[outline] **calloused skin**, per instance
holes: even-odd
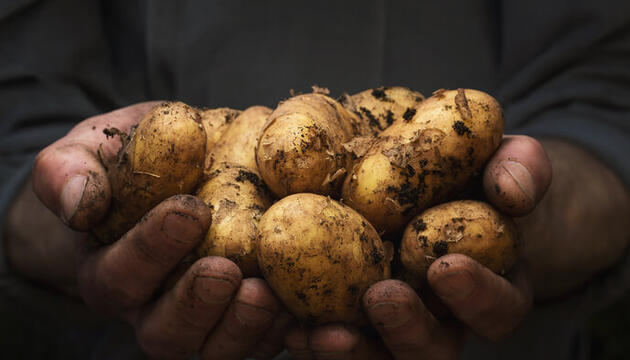
[[[498,276],[464,255],[446,255],[430,266],[427,280],[433,295],[422,300],[407,284],[390,279],[373,285],[363,297],[363,307],[380,337],[376,340],[350,325],[330,324],[315,328],[297,326],[262,279],[243,279],[237,265],[224,258],[208,257],[192,262],[187,258],[210,225],[210,211],[199,199],[187,195],[171,197],[154,208],[136,226],[111,246],[95,246],[81,233],[96,224],[108,209],[110,192],[105,172],[96,154],[100,143],[106,143],[102,129],[113,126],[127,132],[155,103],[142,103],[85,120],[64,137],[41,152],[33,168],[32,187],[26,186],[10,210],[7,222],[7,251],[12,267],[23,276],[45,283],[69,295],[81,297],[88,307],[123,319],[136,329],[137,341],[146,353],[155,358],[183,358],[199,352],[202,359],[270,358],[286,347],[295,359],[456,359],[469,330],[494,341],[510,334],[537,299],[550,299],[582,287],[594,274],[612,265],[622,254],[628,241],[623,223],[630,213],[630,198],[621,181],[605,165],[575,145],[551,139],[541,142],[526,136],[507,136],[484,170],[484,188],[490,202],[505,213],[518,217],[524,245],[523,262],[506,278]],[[120,144],[110,141],[103,149],[104,156],[113,156]],[[454,316],[444,319],[435,303],[439,302]],[[555,180],[549,189],[552,164]],[[76,258],[76,266],[69,265],[69,258]],[[49,236],[41,241],[42,230]]]

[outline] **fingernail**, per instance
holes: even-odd
[[[181,243],[188,244],[198,241],[202,230],[200,225],[196,218],[187,214],[179,212],[174,212],[166,215],[163,220],[162,230],[171,238]]]
[[[370,318],[375,325],[387,328],[394,328],[399,327],[409,322],[412,314],[407,308],[397,303],[391,302],[380,302],[382,303],[377,303],[368,309],[368,313]]]
[[[273,313],[263,308],[248,304],[240,302],[235,302],[235,316],[243,325],[257,327],[265,324],[271,320],[273,316]]]
[[[232,297],[236,289],[230,281],[224,279],[209,277],[198,277],[195,281],[194,287],[197,294],[204,303],[211,304],[222,304],[228,302]]]
[[[535,196],[536,190],[534,181],[530,173],[526,167],[520,163],[515,161],[508,160],[504,160],[500,163],[502,168],[506,171],[515,182],[519,188],[527,198],[531,201],[535,201]]]
[[[471,275],[468,271],[457,271],[455,272],[448,273],[440,277],[434,284],[434,291],[441,297],[450,300],[463,300],[470,296],[476,286]]]
[[[64,186],[60,196],[61,208],[61,218],[64,223],[68,224],[76,212],[80,204],[87,184],[88,178],[82,175],[75,175],[68,180]]]

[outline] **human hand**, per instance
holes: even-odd
[[[68,260],[76,256],[79,294],[90,308],[125,320],[134,327],[139,344],[148,355],[157,358],[183,358],[199,352],[204,359],[239,359],[251,354],[268,359],[281,350],[283,331],[291,320],[265,282],[259,279],[243,279],[239,267],[225,258],[205,257],[183,267],[182,260],[192,251],[207,232],[211,219],[210,209],[198,198],[188,195],[178,195],[165,200],[150,211],[130,230],[113,244],[103,246],[90,243],[86,236],[80,239],[77,254],[68,254]],[[142,103],[88,119],[80,123],[64,137],[42,151],[36,159],[32,175],[33,189],[43,203],[74,230],[88,231],[102,219],[109,207],[111,192],[105,169],[98,156],[113,157],[121,145],[119,139],[108,140],[102,130],[113,127],[127,133],[156,103]],[[169,278],[174,285],[168,289],[164,286]]]
[[[287,348],[296,359],[454,359],[458,357],[466,334],[469,329],[482,337],[492,340],[497,340],[511,333],[531,307],[532,295],[525,266],[521,264],[508,276],[509,280],[494,273],[470,258],[460,254],[450,254],[437,259],[428,270],[427,281],[431,290],[429,295],[422,299],[405,283],[395,280],[385,280],[371,286],[363,297],[363,306],[372,325],[377,331],[380,338],[374,339],[352,326],[340,324],[330,324],[311,329],[296,326],[290,330],[285,340]],[[516,216],[527,214],[533,210],[545,194],[551,179],[551,168],[549,160],[542,146],[534,139],[524,136],[506,136],[484,171],[484,189],[490,202],[502,212]]]

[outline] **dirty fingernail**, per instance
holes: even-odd
[[[434,291],[442,298],[450,300],[462,300],[467,298],[473,291],[475,287],[474,281],[471,275],[468,271],[458,271],[443,275],[435,282]]]
[[[162,228],[169,237],[181,243],[187,244],[196,243],[199,239],[202,229],[197,219],[190,215],[178,212],[174,212],[166,215],[163,220],[163,224]]]
[[[68,180],[64,186],[60,196],[61,208],[61,212],[60,217],[64,223],[69,224],[77,210],[81,202],[87,184],[88,178],[82,175],[75,175]]]
[[[369,316],[373,324],[385,328],[393,328],[401,326],[408,322],[412,315],[408,308],[405,307],[400,304],[392,302],[380,302],[382,303],[377,303],[369,308],[368,311]]]
[[[500,163],[500,165],[510,176],[514,181],[518,187],[523,193],[531,202],[535,201],[535,192],[536,194],[535,184],[531,174],[525,166],[518,162],[509,160],[505,160]]]
[[[209,277],[198,277],[195,281],[195,290],[200,299],[205,303],[210,304],[222,304],[228,302],[232,297],[236,289],[234,285],[229,281],[224,279]]]
[[[265,324],[271,320],[273,316],[273,313],[263,308],[248,304],[240,302],[236,302],[234,306],[235,306],[235,315],[238,320],[244,325],[252,327],[260,326]]]

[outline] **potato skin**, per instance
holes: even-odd
[[[109,243],[114,241],[127,231],[146,213],[160,202],[173,195],[191,193],[201,178],[206,146],[206,135],[200,121],[200,116],[197,110],[181,102],[164,102],[149,111],[129,136],[122,136],[123,144],[116,159],[105,164],[112,192],[112,200],[109,211],[104,220],[92,230],[92,234],[100,241]]]
[[[313,93],[295,96],[281,103],[269,117],[261,133],[256,150],[256,160],[261,174],[265,182],[277,197],[283,197],[293,193],[309,192],[334,196],[338,196],[343,179],[351,165],[352,158],[342,145],[351,139],[362,125],[361,120],[353,114],[345,109],[336,101],[325,95]]]
[[[503,113],[497,101],[489,95],[477,90],[460,89],[456,90],[440,90],[419,104],[413,117],[393,124],[382,132],[366,153],[355,165],[345,180],[342,191],[342,197],[347,204],[361,213],[379,230],[389,235],[397,234],[413,216],[432,205],[446,200],[464,188],[473,176],[479,172],[500,144],[504,126]]]
[[[210,152],[209,167],[209,173],[221,167],[221,163],[229,163],[242,165],[258,173],[258,169],[255,157],[255,150],[260,132],[272,110],[263,106],[252,106],[241,113],[229,124],[216,144]]]
[[[360,324],[366,321],[361,310],[361,297],[371,284],[390,277],[390,262],[394,251],[390,243],[382,243],[374,228],[359,214],[350,208],[325,196],[303,193],[285,197],[269,208],[260,221],[257,254],[260,267],[266,280],[288,309],[301,321],[313,324],[340,322]]]
[[[256,257],[257,228],[261,217],[266,209],[271,205],[272,201],[270,194],[259,175],[250,169],[242,166],[223,163],[220,167],[214,170],[209,179],[199,187],[196,195],[212,208],[212,222],[203,242],[196,249],[197,256],[220,256],[228,258],[237,264],[245,277],[261,276]]]
[[[415,115],[417,105],[424,100],[424,96],[420,93],[405,87],[396,87],[381,87],[366,90],[353,95],[345,95],[341,97],[340,102],[344,107],[358,115],[362,119],[369,131],[367,135],[376,136],[395,122],[405,119],[409,119]]]
[[[430,208],[413,219],[404,231],[400,249],[400,258],[406,280],[411,281],[411,285],[416,287],[426,279],[427,270],[436,258],[449,254],[455,253],[467,255],[498,274],[504,274],[511,269],[517,260],[519,249],[519,240],[516,227],[512,219],[501,214],[487,203],[469,200],[460,200],[446,203]]]
[[[215,145],[221,138],[228,127],[235,118],[242,113],[242,111],[229,108],[218,108],[214,109],[206,109],[200,110],[201,122],[204,128],[207,137],[206,146],[206,158],[204,167],[204,171],[210,172],[209,170],[211,163],[211,159],[210,155]]]

